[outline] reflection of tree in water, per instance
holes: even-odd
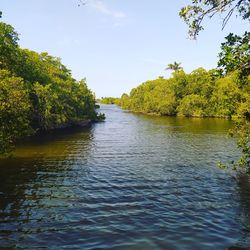
[[[76,179],[78,171],[71,171],[81,166],[81,174],[88,173],[88,169],[83,169],[82,166],[85,162],[88,156],[91,138],[92,138],[90,129],[85,131],[76,133],[68,133],[58,134],[54,136],[54,141],[51,141],[51,135],[36,138],[36,139],[20,148],[19,153],[17,149],[17,155],[9,159],[0,159],[0,247],[13,247],[17,245],[27,233],[34,232],[38,232],[44,226],[52,221],[58,221],[58,211],[64,209],[69,206],[71,198],[73,201],[75,196],[74,191],[69,188],[71,178]],[[19,157],[21,151],[26,157]],[[41,141],[42,146],[37,142]],[[77,157],[80,153],[81,157]]]
[[[245,249],[249,250],[250,248],[250,176],[246,175],[240,175],[238,179],[238,186],[239,198],[242,211],[241,218],[240,217],[242,228],[241,236],[236,245],[227,249],[231,250],[241,250]]]

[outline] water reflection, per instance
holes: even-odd
[[[239,201],[241,205],[241,208],[239,212],[238,217],[239,222],[242,226],[241,227],[241,235],[234,248],[229,248],[232,249],[242,249],[246,249],[245,246],[250,246],[250,179],[249,175],[241,174],[240,174],[237,179],[238,183],[238,187]]]
[[[65,220],[58,211],[66,209],[70,205],[69,201],[75,199],[75,195],[71,185],[67,181],[73,178],[77,178],[75,169],[88,158],[89,147],[92,135],[90,128],[80,131],[69,131],[65,130],[57,133],[38,136],[33,138],[17,148],[13,156],[9,159],[1,159],[0,166],[0,247],[17,247],[27,235],[45,230],[44,225],[51,227],[59,221]],[[80,171],[83,176],[88,174],[87,168]],[[80,153],[82,158],[77,157]],[[25,247],[21,243],[20,247]]]
[[[157,129],[158,128],[165,128],[166,130],[185,133],[185,132],[199,134],[197,133],[202,133],[202,134],[206,133],[210,134],[219,133],[227,133],[227,132],[231,127],[232,129],[232,124],[230,120],[218,118],[198,118],[176,117],[170,117],[154,116],[150,116],[142,114],[136,114],[136,117],[138,117],[143,121],[147,121],[151,123],[153,130]]]
[[[227,173],[217,168],[216,163],[220,160],[225,162],[239,155],[232,139],[227,137],[227,129],[232,125],[227,120],[208,120],[160,117],[152,117],[124,112],[114,106],[102,106],[102,112],[106,112],[107,122],[95,124],[91,128],[73,133],[65,133],[39,138],[20,146],[12,158],[0,162],[0,248],[8,247],[28,249],[40,248],[99,249],[223,249],[230,246],[248,248],[250,238],[247,225],[249,221],[249,190],[245,182],[238,183]]]

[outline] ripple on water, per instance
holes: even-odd
[[[42,138],[19,147],[13,158],[0,162],[0,247],[31,249],[39,248],[62,249],[145,249],[224,249],[231,246],[250,247],[250,237],[248,229],[250,224],[249,182],[245,180],[238,183],[227,173],[217,169],[216,164],[219,160],[226,161],[238,155],[232,140],[225,135],[230,121],[218,120],[197,120],[169,117],[151,117],[124,112],[113,106],[102,106],[107,118],[106,122],[93,125],[91,128],[73,133],[64,133]]]

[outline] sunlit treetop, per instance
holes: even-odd
[[[196,39],[200,31],[204,29],[202,25],[204,18],[208,17],[211,18],[215,15],[219,13],[223,13],[224,14],[223,18],[222,29],[225,27],[228,21],[232,15],[240,16],[242,19],[250,21],[250,0],[192,0],[192,3],[182,8],[179,14],[189,26],[189,29],[188,33],[191,38]]]

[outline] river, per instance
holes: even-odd
[[[240,155],[233,139],[227,136],[227,132],[231,125],[230,121],[222,119],[207,119],[172,117],[156,117],[130,113],[112,105],[102,105],[100,110],[106,114],[106,121],[78,131],[62,131],[33,138],[19,145],[10,159],[0,160],[0,249],[42,249],[143,249],[189,250],[218,249],[250,249],[250,190],[247,180],[237,181],[229,171],[218,169],[217,165],[219,161],[228,162]]]

